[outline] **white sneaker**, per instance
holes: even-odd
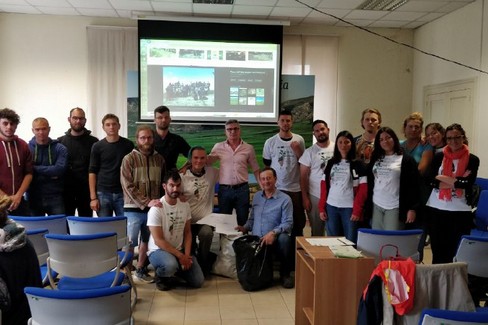
[[[154,283],[155,281],[155,280],[149,273],[147,269],[148,268],[138,268],[134,273],[133,275],[133,279],[137,281],[140,281],[146,283]]]

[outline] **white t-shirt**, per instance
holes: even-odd
[[[182,194],[187,197],[190,206],[192,218],[192,224],[212,213],[213,209],[213,203],[215,188],[215,184],[217,183],[219,176],[219,171],[213,167],[207,166],[205,169],[205,174],[200,177],[194,176],[188,168],[184,174],[180,174],[182,179]]]
[[[471,211],[471,207],[466,203],[465,192],[464,188],[460,191],[462,191],[461,196],[457,197],[456,190],[451,191],[451,201],[441,200],[439,197],[440,190],[435,187],[432,191],[430,196],[426,204],[428,206],[442,210],[449,211]],[[459,159],[455,159],[457,160],[453,160],[454,169],[454,175],[456,172],[458,167]],[[439,169],[439,175],[441,175],[443,171],[442,164]]]
[[[402,155],[393,154],[380,159],[375,162],[372,170],[374,178],[373,203],[384,209],[392,209],[399,208],[399,202],[400,180]]]
[[[343,159],[340,163],[333,165],[331,169],[330,182],[330,186],[327,198],[327,204],[335,207],[342,208],[352,208],[354,200],[353,183],[351,175],[350,164],[349,162]]]
[[[290,141],[283,141],[277,133],[276,135],[266,140],[263,150],[263,158],[272,161],[271,166],[277,173],[277,180],[276,187],[281,190],[292,192],[300,192],[300,173],[298,160],[290,145],[294,141],[298,141],[303,150],[305,147],[305,143],[303,137],[294,133]]]
[[[177,204],[173,205],[168,204],[163,196],[160,201],[161,201],[163,206],[161,208],[157,207],[151,207],[148,213],[147,226],[157,226],[162,227],[165,240],[178,250],[181,251],[184,237],[184,230],[186,221],[191,219],[190,205],[186,202],[182,202],[178,199]],[[153,236],[151,235],[149,240],[148,247],[149,253],[161,248],[159,248],[155,243]]]
[[[328,146],[325,148],[320,147],[317,143],[306,149],[301,157],[300,156],[299,163],[302,165],[310,168],[309,183],[309,194],[314,196],[318,198],[320,197],[320,183],[324,176],[324,170],[327,163],[329,159],[333,157],[334,149],[334,143],[330,142]]]

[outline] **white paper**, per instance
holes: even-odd
[[[242,234],[236,230],[237,224],[236,216],[228,214],[221,214],[213,213],[197,221],[197,224],[206,224],[215,227],[215,232],[220,234],[231,235]]]
[[[307,242],[308,242],[313,246],[328,246],[326,247],[333,246],[354,246],[354,243],[348,240],[344,237],[335,237],[327,238],[329,237],[323,238],[315,238],[311,237],[313,238],[306,238]]]

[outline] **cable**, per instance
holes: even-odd
[[[406,47],[424,54],[444,61],[449,62],[474,71],[486,74],[488,74],[488,72],[468,65],[462,63],[457,61],[446,58],[441,56],[415,47],[409,44],[402,42],[397,41],[387,36],[382,35],[378,33],[345,20],[340,18],[336,16],[320,10],[307,4],[300,0],[294,0],[297,2],[315,11],[333,18],[352,26],[356,28],[371,34],[382,38],[393,43]]]

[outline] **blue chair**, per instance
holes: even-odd
[[[477,207],[475,213],[475,220],[476,228],[481,231],[488,232],[488,190],[482,190],[480,194],[480,195]]]
[[[46,325],[82,325],[86,324],[95,325],[128,325],[134,322],[131,315],[130,300],[130,286],[122,286],[98,289],[78,291],[64,290],[52,290],[33,287],[26,287],[24,291],[27,297],[32,315],[27,324]]]
[[[54,289],[65,290],[83,290],[103,288],[122,285],[125,275],[120,269],[119,258],[117,252],[117,237],[115,232],[90,235],[69,235],[45,234],[49,250],[49,256],[47,260],[49,283]],[[51,275],[51,271],[57,272],[60,278],[57,285]]]
[[[451,325],[474,324],[483,324],[488,325],[488,313],[476,312],[455,311],[451,310],[433,309],[424,309],[419,321],[419,325],[444,325],[448,324]]]
[[[398,254],[403,257],[411,257],[415,262],[420,262],[420,255],[418,249],[422,234],[422,230],[420,229],[395,231],[360,228],[358,232],[357,249],[362,252],[367,256],[374,257],[377,265],[381,260],[380,255],[380,251],[383,247],[382,256],[385,260],[386,259],[396,256],[397,251],[393,246],[398,247]],[[384,246],[386,245],[394,245],[392,246]]]
[[[488,178],[477,177],[475,183],[476,184],[479,186],[481,191],[486,190],[488,190]]]
[[[52,215],[50,216],[9,216],[11,219],[24,226],[26,230],[48,229],[50,234],[68,234],[67,230],[66,215]]]
[[[132,287],[134,292],[133,303],[133,308],[137,300],[137,290],[135,285],[131,276],[131,268],[134,254],[129,249],[129,239],[127,235],[127,218],[122,216],[115,217],[91,218],[72,216],[68,216],[67,219],[70,234],[75,235],[87,235],[108,232],[116,232],[117,236],[117,244],[119,251],[118,251],[120,262],[120,268],[124,270],[128,276],[127,278]]]
[[[47,286],[49,283],[47,272],[47,259],[49,255],[49,251],[48,249],[47,242],[44,236],[48,233],[48,229],[39,229],[35,230],[30,230],[26,231],[27,237],[31,242],[36,252],[39,262],[41,273],[43,286]],[[54,272],[52,275],[53,279],[57,277],[57,273]]]

